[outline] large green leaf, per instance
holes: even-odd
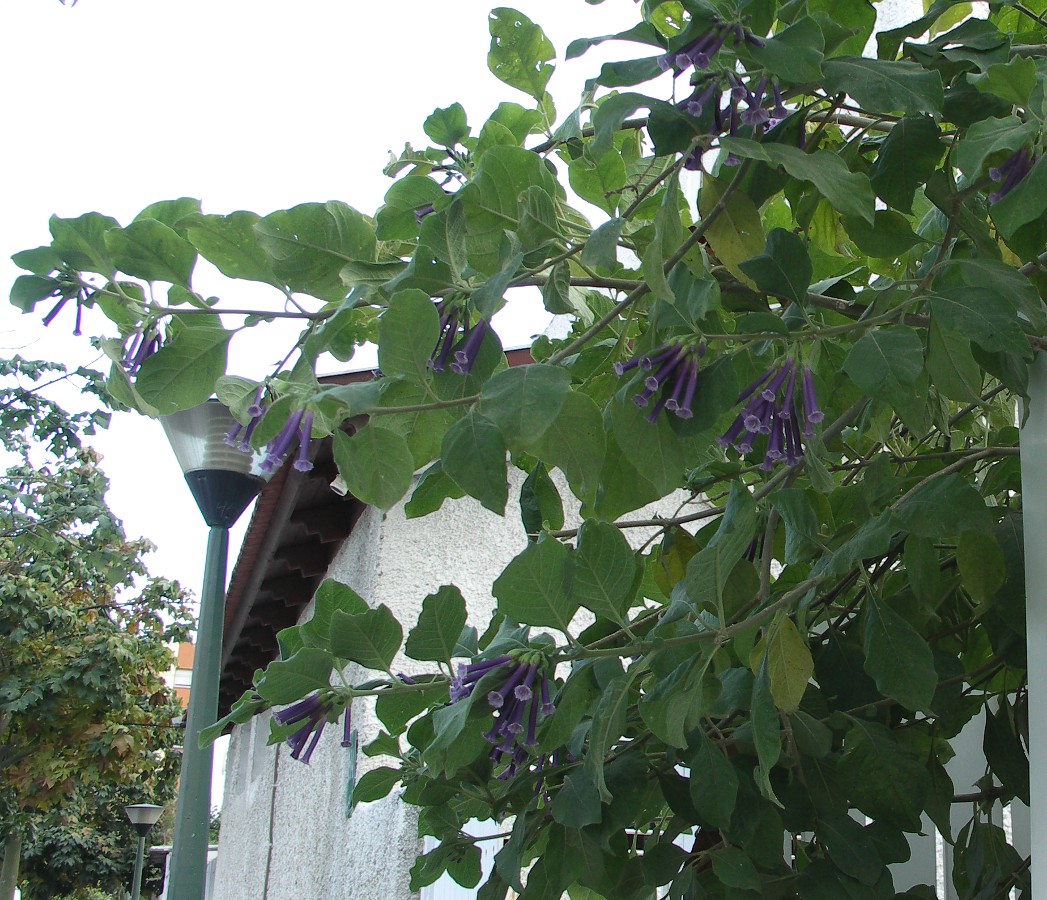
[[[729,827],[735,808],[739,783],[738,773],[725,754],[705,733],[704,729],[697,729],[692,736],[688,764],[690,769],[689,784],[691,801],[704,822],[713,828],[724,829]]]
[[[870,591],[865,609],[864,645],[866,670],[884,696],[896,700],[908,709],[929,712],[931,701],[937,688],[938,678],[930,646],[908,622],[888,606],[874,591]]]
[[[73,269],[109,276],[115,274],[115,267],[109,255],[105,239],[106,232],[120,226],[115,219],[96,213],[87,213],[75,219],[63,219],[53,215],[48,223],[52,238],[52,251]]]
[[[874,210],[874,197],[868,176],[850,171],[841,157],[828,151],[820,150],[810,154],[790,145],[762,143],[740,138],[728,137],[721,141],[724,148],[738,156],[754,159],[776,166],[781,166],[793,177],[812,183],[839,213],[858,217],[872,223]]]
[[[497,425],[510,449],[525,449],[536,443],[555,420],[563,406],[571,381],[570,373],[562,368],[548,365],[533,364],[506,369],[497,373],[483,385],[478,412]]]
[[[331,653],[318,648],[304,647],[287,660],[271,662],[266,669],[263,678],[257,684],[257,693],[268,702],[275,705],[291,703],[300,699],[317,690],[324,690],[330,686],[330,678],[333,662]]]
[[[769,233],[763,253],[740,264],[741,271],[748,275],[760,290],[784,296],[799,304],[804,305],[813,274],[813,267],[803,239],[793,233],[777,227]]]
[[[885,138],[871,170],[871,184],[877,195],[889,205],[905,213],[911,213],[916,190],[933,172],[945,149],[937,126],[933,119],[923,116],[904,117],[896,123]]]
[[[339,431],[334,434],[334,457],[340,473],[350,492],[361,501],[388,510],[408,491],[414,470],[414,461],[406,441],[400,434],[376,424],[369,424],[351,437]]]
[[[192,216],[184,221],[186,239],[192,244],[201,255],[228,277],[261,282],[278,286],[283,285],[273,271],[269,258],[259,244],[254,228],[261,218],[253,212],[238,211],[227,215],[204,215]]]
[[[842,57],[826,61],[824,65],[824,88],[833,93],[843,92],[852,96],[865,111],[883,113],[900,112],[906,115],[929,114],[936,115],[941,113],[944,97],[942,80],[939,74],[913,62],[876,59],[861,57]]]
[[[786,81],[795,83],[816,82],[821,78],[821,68],[825,46],[822,32],[815,20],[808,16],[803,16],[764,42],[762,46],[751,49],[752,57],[770,73]]]
[[[491,43],[488,59],[488,66],[494,75],[508,85],[524,92],[541,101],[555,66],[548,63],[555,58],[555,49],[540,27],[516,9],[500,7],[491,11],[489,19]]]
[[[636,557],[621,531],[615,526],[594,520],[583,523],[578,536],[578,548],[574,558],[571,592],[572,599],[598,616],[621,622],[635,594],[640,571]]]
[[[403,376],[414,381],[425,382],[428,371],[427,365],[438,340],[440,316],[432,300],[420,290],[412,289],[399,292],[392,297],[388,307],[379,320],[379,367],[385,376]]]
[[[589,735],[589,746],[583,762],[583,769],[595,784],[601,799],[606,803],[611,802],[612,796],[605,779],[605,756],[625,731],[627,711],[632,702],[632,684],[640,667],[636,666],[626,673],[615,678],[605,687],[595,711]]]
[[[503,513],[508,497],[506,450],[499,428],[475,411],[471,412],[450,427],[443,438],[441,460],[443,471],[468,494],[478,500],[487,508],[499,515]]]
[[[551,468],[559,468],[567,478],[572,490],[579,499],[591,502],[603,464],[606,440],[600,410],[592,399],[581,393],[569,391],[556,418],[546,429],[536,445],[530,450]]]
[[[327,579],[317,588],[314,598],[313,615],[309,620],[298,627],[298,632],[305,645],[330,650],[330,639],[332,618],[336,610],[351,614],[358,614],[367,610],[367,603],[350,586],[331,579]]]
[[[980,176],[985,161],[994,154],[1009,155],[1027,144],[1037,131],[1037,125],[1033,122],[1024,122],[1016,116],[1010,116],[1003,118],[991,118],[974,123],[954,148],[953,159],[957,167],[969,178],[974,179]]]
[[[121,272],[150,281],[163,281],[189,289],[192,272],[196,261],[196,252],[192,245],[168,226],[154,219],[138,219],[124,229],[112,229],[107,232],[105,238],[107,250],[115,265]]]
[[[355,662],[369,669],[388,671],[402,643],[403,635],[400,624],[387,606],[382,604],[377,607],[358,614],[352,614],[339,610],[333,612],[331,620],[331,652],[336,658]]]
[[[772,635],[767,647],[767,663],[771,694],[778,709],[786,713],[792,713],[797,711],[814,671],[813,659],[807,645],[799,633],[792,619],[785,617]]]
[[[997,291],[981,287],[964,288],[954,287],[931,296],[930,305],[933,318],[944,328],[961,334],[990,352],[1001,350],[1023,353],[1027,351],[1028,343],[1018,323],[1016,305]]]
[[[358,212],[340,201],[330,201],[326,203],[305,203],[287,210],[275,212],[259,220],[254,227],[257,240],[267,254],[275,274],[291,288],[330,301],[341,300],[347,293],[339,274],[346,262],[357,260],[368,262],[375,260],[376,244],[372,225]]]
[[[465,601],[459,589],[453,585],[444,585],[424,599],[417,624],[407,638],[405,653],[413,659],[426,661],[449,662],[466,622],[467,615]]]
[[[852,347],[843,365],[844,370],[862,392],[902,410],[911,406],[913,389],[924,370],[923,345],[918,333],[910,327],[900,325],[870,330]]]
[[[511,620],[522,624],[553,627],[565,632],[579,604],[568,592],[571,560],[568,548],[558,540],[543,534],[537,542],[529,543],[526,549],[514,558],[494,582],[492,592],[498,602],[498,610]]]
[[[217,379],[225,374],[228,345],[231,333],[222,328],[218,316],[195,315],[175,318],[168,329],[168,339],[158,351],[144,361],[135,379],[135,387],[139,395],[162,415],[190,408],[206,401],[213,394]]]
[[[759,255],[765,246],[764,229],[759,211],[745,192],[735,191],[726,201],[718,217],[707,226],[705,238],[719,259],[730,272],[743,280],[748,279],[739,264]],[[727,182],[707,176],[703,179],[698,201],[699,212],[703,219],[709,216],[715,207],[720,204],[727,186]]]

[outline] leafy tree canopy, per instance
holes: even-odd
[[[105,504],[106,481],[95,454],[81,443],[81,434],[106,418],[98,412],[70,414],[46,397],[47,382],[67,377],[59,365],[29,362],[16,358],[0,362],[0,439],[12,462],[0,478],[0,647],[0,832],[24,839],[23,889],[26,896],[53,896],[87,886],[111,887],[126,882],[133,863],[122,806],[132,802],[171,802],[179,759],[171,748],[180,741],[171,719],[182,711],[161,677],[172,664],[169,642],[184,638],[191,623],[186,596],[176,583],[147,578],[142,556],[152,548],[145,540],[130,541]],[[75,376],[89,392],[98,382],[97,373],[81,371]]]
[[[324,615],[281,634],[281,652],[231,714],[233,723],[283,705],[272,735],[308,761],[320,729],[355,698],[374,697],[386,730],[366,752],[394,758],[356,785],[357,803],[384,796],[397,784],[441,846],[415,865],[416,887],[447,871],[463,885],[479,881],[479,850],[459,829],[471,817],[512,820],[511,835],[479,896],[491,900],[522,889],[525,900],[576,896],[645,900],[659,887],[674,897],[892,897],[890,870],[926,814],[957,850],[953,879],[962,896],[1004,896],[1027,870],[988,813],[997,800],[1028,799],[1026,657],[1017,399],[1027,391],[1029,362],[1044,345],[1047,181],[1043,2],[993,3],[986,19],[969,18],[970,4],[935,0],[917,21],[874,35],[875,7],[863,0],[644,0],[633,29],[571,42],[566,60],[606,41],[642,48],[602,67],[576,109],[559,115],[546,89],[558,55],[538,24],[508,7],[491,12],[490,70],[515,92],[482,124],[457,103],[434,111],[424,124],[431,146],[409,147],[385,169],[393,180],[380,209],[365,214],[335,199],[268,213],[203,211],[192,198],[156,202],[126,225],[99,213],[51,221],[51,245],[20,253],[11,301],[27,312],[46,300],[48,317],[98,310],[106,316],[111,394],[149,416],[194,406],[216,392],[241,421],[229,440],[308,469],[311,440],[332,434],[341,477],[361,501],[418,516],[465,495],[507,515],[507,459],[527,473],[519,510],[532,539],[493,581],[494,620],[469,622],[464,597],[450,584],[426,599],[418,622],[404,622],[332,582],[317,597]],[[540,292],[547,310],[572,316],[569,336],[532,343],[533,364],[510,369],[489,321],[518,287]],[[259,383],[225,371],[228,342],[269,321],[289,329],[287,359]],[[284,307],[236,311],[193,288],[199,258],[229,278],[270,286]],[[944,767],[960,729],[985,709],[986,777],[977,785],[953,785]],[[345,386],[321,385],[314,372],[321,356],[347,360],[362,341],[377,341],[383,379]],[[691,499],[655,523],[629,514],[680,489]],[[330,688],[330,674],[351,662],[375,672],[374,681]],[[405,684],[393,674],[401,652],[430,669]],[[972,816],[953,832],[949,809],[962,801]],[[628,538],[652,524],[659,534],[642,546]],[[349,436],[339,426],[359,415],[368,421]]]

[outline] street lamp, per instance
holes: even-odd
[[[150,804],[137,804],[124,807],[125,813],[138,834],[139,838],[134,874],[132,900],[140,900],[146,838],[149,832],[161,816],[164,807]]]
[[[259,453],[246,453],[225,443],[225,438],[236,423],[227,408],[215,399],[160,419],[192,494],[210,531],[207,544],[192,682],[186,721],[167,897],[171,900],[199,900],[203,897],[208,847],[213,749],[199,747],[199,733],[217,720],[220,667],[229,529],[257,495],[266,482]]]

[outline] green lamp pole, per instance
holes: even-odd
[[[234,424],[233,416],[215,399],[201,405],[163,418],[162,424],[192,493],[209,528],[192,679],[183,748],[167,894],[168,900],[202,900],[204,895],[210,820],[213,749],[200,747],[200,733],[217,720],[229,530],[266,483],[260,468],[260,457],[226,445],[225,438]]]
[[[149,832],[158,820],[163,811],[163,807],[151,804],[137,804],[124,807],[125,813],[138,834],[138,846],[133,881],[132,900],[140,900],[146,838]]]

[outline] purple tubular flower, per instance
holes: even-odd
[[[508,656],[504,655],[488,660],[482,660],[476,663],[459,666],[458,673],[452,680],[450,686],[450,701],[455,702],[470,696],[475,685],[484,675],[496,669],[510,664],[513,660]]]
[[[301,419],[298,430],[298,451],[296,459],[293,465],[296,471],[305,472],[312,470],[313,465],[309,457],[313,416],[312,412],[305,412]]]
[[[995,204],[1014,189],[1029,173],[1038,156],[1033,156],[1028,149],[1023,147],[1014,153],[998,167],[990,168],[989,175],[992,180],[1001,185],[989,195],[989,204]]]
[[[451,365],[451,369],[455,374],[468,375],[478,355],[490,324],[486,319],[481,318],[473,327],[467,330],[464,342],[461,348],[454,352],[455,361]]]
[[[416,208],[414,211],[414,215],[417,225],[421,225],[424,218],[429,215],[434,211],[434,207],[432,203]]]
[[[159,335],[153,326],[147,326],[143,330],[136,332],[121,360],[121,364],[129,376],[133,377],[137,375],[143,363],[160,349],[161,343]]]
[[[659,398],[652,410],[645,418],[653,424],[664,409],[680,418],[687,419],[693,416],[692,405],[699,375],[699,362],[706,350],[704,342],[697,345],[684,342],[671,342],[661,346],[649,355],[637,357],[627,362],[614,364],[616,373],[621,375],[637,366],[644,371],[651,371],[643,380],[643,389],[633,396],[633,402],[640,407],[646,407],[655,393],[660,392]]]
[[[353,746],[353,737],[351,723],[351,714],[350,707],[346,707],[343,722],[343,734],[341,742],[341,746],[347,748]]]
[[[319,694],[313,694],[287,708],[274,713],[274,720],[282,726],[304,723],[286,740],[291,750],[291,757],[308,764],[322,734],[331,703],[330,699],[322,700]]]
[[[489,327],[489,322],[481,317],[474,325],[470,325],[468,313],[459,304],[437,303],[437,308],[440,313],[440,334],[428,364],[429,368],[437,372],[444,372],[449,358],[451,372],[462,375],[469,374],[481,348]]]
[[[741,393],[736,401],[741,407],[731,426],[717,441],[723,447],[732,446],[742,457],[751,451],[755,435],[764,435],[768,438],[764,457],[760,465],[761,470],[770,471],[783,461],[790,466],[796,465],[803,455],[802,437],[811,438],[813,434],[812,425],[822,420],[824,415],[817,405],[811,374],[808,367],[803,367],[801,378],[801,397],[797,399],[795,390],[797,370],[791,359],[781,365],[768,369]],[[798,399],[801,403],[803,417],[806,427],[802,436],[799,427],[800,410],[796,409]]]

